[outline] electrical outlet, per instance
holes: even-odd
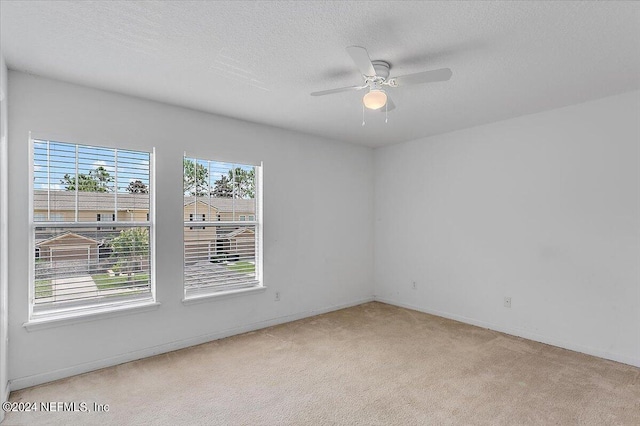
[[[417,285],[416,281],[413,281],[412,283],[412,287],[415,291],[417,289]]]
[[[504,297],[504,307],[509,308],[511,308],[511,297]]]
[[[275,301],[280,301],[280,292],[278,291],[276,292],[275,293]]]

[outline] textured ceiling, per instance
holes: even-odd
[[[544,110],[640,88],[640,3],[636,2],[140,2],[73,2],[1,1],[0,5],[2,50],[9,68],[224,115],[370,146],[390,144]],[[362,127],[361,91],[312,98],[309,92],[359,84],[361,77],[344,49],[351,44],[367,47],[372,58],[388,60],[392,65],[391,76],[445,67],[453,69],[451,81],[390,89],[397,108],[384,123],[384,112],[366,112],[366,126]]]

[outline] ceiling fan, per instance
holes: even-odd
[[[363,98],[363,103],[365,107],[375,110],[380,110],[386,105],[385,111],[389,111],[395,108],[395,105],[385,91],[385,87],[395,88],[410,85],[442,81],[446,81],[450,79],[452,75],[452,71],[448,68],[427,71],[389,78],[389,72],[391,67],[390,63],[382,60],[371,60],[366,49],[359,46],[349,46],[346,49],[360,71],[364,80],[363,85],[358,85],[310,93],[313,96],[319,96],[326,95],[348,91],[355,91],[365,89],[369,89]]]

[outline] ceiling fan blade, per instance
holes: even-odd
[[[446,81],[450,79],[452,75],[452,70],[448,68],[440,69],[410,74],[393,78],[399,87],[400,86],[415,84],[419,84],[442,81]]]
[[[371,61],[367,51],[365,48],[358,46],[350,46],[346,48],[347,52],[351,57],[362,74],[366,76],[375,76],[376,72]]]
[[[322,91],[315,92],[311,93],[311,96],[321,96],[326,95],[343,92],[349,91],[360,90],[367,86],[348,86],[350,87],[346,87],[333,89]]]
[[[396,106],[388,94],[387,93],[387,97],[386,106],[381,107],[378,111],[383,112],[388,111],[386,112],[394,110],[396,107]]]

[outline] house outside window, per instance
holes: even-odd
[[[208,159],[203,159],[185,156],[183,177],[184,187],[184,280],[185,300],[209,296],[242,289],[262,287],[262,259],[261,242],[262,224],[260,220],[261,198],[261,167],[249,164],[229,163]],[[194,227],[193,222],[197,220],[201,222],[202,226]]]
[[[32,152],[31,169],[33,180],[31,193],[32,213],[32,240],[34,257],[32,263],[30,285],[30,321],[35,321],[101,312],[154,301],[153,270],[153,224],[148,215],[152,208],[152,153],[69,143],[32,138],[31,145]],[[109,227],[100,226],[109,221]],[[130,185],[135,180],[137,187]]]

